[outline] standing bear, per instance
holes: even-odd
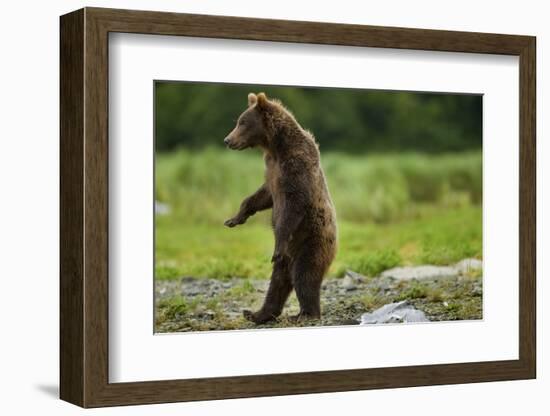
[[[265,323],[279,316],[289,295],[294,287],[301,310],[295,319],[319,318],[321,313],[320,306],[320,294],[322,280],[333,260],[337,249],[337,229],[335,211],[320,162],[319,148],[312,134],[301,127],[293,116],[279,101],[267,98],[264,93],[248,94],[248,107],[239,117],[236,126],[223,141],[230,149],[239,150],[254,147],[263,149],[265,165],[265,183],[253,194],[242,201],[238,214],[224,223],[229,227],[245,223],[248,218],[257,212],[272,208],[272,225],[275,237],[275,247],[272,259],[273,269],[270,284],[263,306],[257,312],[243,311],[245,318],[257,324]]]

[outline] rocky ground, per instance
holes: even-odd
[[[156,332],[172,332],[305,326],[350,325],[385,323],[482,319],[482,282],[481,261],[474,259],[466,259],[452,266],[415,266],[390,269],[375,277],[367,277],[349,270],[343,278],[328,277],[323,283],[321,300],[323,313],[322,319],[297,323],[289,321],[288,317],[297,314],[299,309],[296,297],[292,294],[281,317],[275,322],[257,327],[242,317],[243,309],[256,309],[261,306],[269,281],[235,278],[227,280],[188,277],[172,280],[156,280],[155,309]]]

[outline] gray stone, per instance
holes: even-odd
[[[262,293],[266,292],[269,286],[270,281],[267,279],[265,280],[254,280],[252,281],[252,285],[255,289],[257,291],[261,293]]]
[[[215,312],[209,309],[203,312],[203,316],[208,319],[213,319],[215,316]]]
[[[426,315],[421,311],[416,309],[405,300],[399,302],[387,304],[376,310],[371,313],[366,313],[361,316],[360,325],[394,323],[428,322]]]
[[[342,288],[346,290],[347,291],[352,291],[357,289],[357,286],[352,278],[348,275],[346,275],[342,280],[341,284]]]
[[[397,283],[394,279],[387,277],[378,276],[378,277],[369,278],[365,286],[368,289],[375,291],[387,291],[393,288]]]
[[[469,258],[461,260],[457,263],[456,263],[454,267],[462,274],[469,273],[467,272],[481,270],[483,265],[482,261],[474,258]]]
[[[426,279],[449,278],[457,277],[459,273],[457,269],[453,267],[445,266],[423,265],[419,266],[414,266],[398,267],[387,270],[382,273],[380,277],[387,277],[399,280],[410,280],[414,279],[421,280]]]
[[[171,210],[170,206],[167,204],[159,201],[155,201],[155,214],[158,215],[166,215],[170,214]]]
[[[242,312],[226,312],[226,314],[225,314],[227,318],[233,320],[238,319],[243,317]]]
[[[482,286],[478,283],[476,284],[475,284],[473,289],[472,291],[472,295],[475,296],[482,296],[483,291],[482,290]]]
[[[366,277],[362,275],[351,270],[346,270],[345,274],[346,278],[348,275],[353,281],[358,282],[360,283],[365,281]]]
[[[182,295],[185,296],[196,296],[202,293],[202,289],[196,286],[189,286],[191,287],[182,288]]]

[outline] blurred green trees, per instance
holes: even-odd
[[[294,114],[303,127],[313,132],[323,151],[331,150],[353,153],[358,151],[389,152],[411,151],[426,153],[444,153],[480,149],[482,134],[482,96],[476,95],[382,91],[372,90],[263,86],[256,85],[173,82],[155,82],[156,150],[161,152],[173,150],[178,147],[199,148],[224,145],[222,140],[234,126],[236,119],[246,107],[247,93],[265,91],[268,96],[280,99]]]

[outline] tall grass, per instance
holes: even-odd
[[[322,162],[336,208],[339,221],[386,223],[421,216],[427,207],[450,208],[480,204],[482,197],[482,165],[481,152],[472,152],[436,156],[413,154],[357,156],[337,153],[322,154]],[[156,158],[156,199],[171,205],[173,215],[180,221],[192,223],[205,223],[218,224],[236,212],[242,199],[257,189],[263,182],[264,168],[261,153],[252,151],[238,152],[210,148],[196,152],[181,150],[168,154],[158,154]]]

